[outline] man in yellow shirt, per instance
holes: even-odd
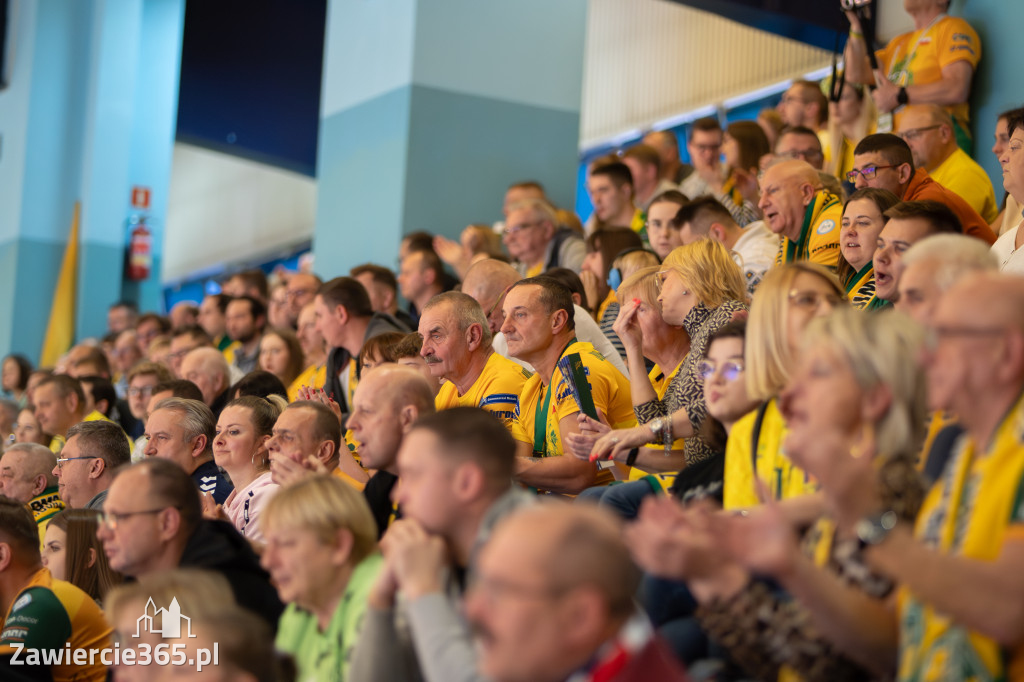
[[[782,237],[775,264],[808,260],[835,270],[838,263],[839,249],[840,225],[843,207],[839,199],[826,190],[818,189],[820,182],[818,173],[807,161],[789,160],[773,165],[765,171],[761,181],[761,196],[759,207],[770,230]]]
[[[904,109],[897,131],[911,149],[915,166],[926,170],[933,180],[959,195],[988,223],[994,222],[999,212],[991,180],[983,168],[958,146],[952,117],[940,106],[931,104],[909,106]]]
[[[56,456],[44,446],[34,443],[18,443],[9,447],[0,458],[0,494],[21,502],[29,508],[37,525],[41,540],[50,519],[66,507],[59,495],[57,477],[52,473],[56,465]]]
[[[107,669],[98,655],[92,660],[70,660],[71,653],[112,648],[111,629],[98,605],[83,591],[70,583],[54,579],[42,565],[36,525],[27,509],[15,500],[0,498],[0,555],[5,559],[0,565],[0,613],[5,617],[0,633],[0,679],[51,679],[58,682],[100,682],[107,678]]]
[[[964,19],[947,15],[949,0],[917,0],[905,3],[905,9],[913,21],[915,30],[895,37],[881,50],[876,53],[879,68],[871,73],[863,29],[857,14],[847,12],[851,27],[845,58],[847,80],[876,87],[872,94],[880,113],[878,132],[888,132],[898,128],[904,107],[909,104],[939,103],[954,117],[958,143],[965,150],[970,144],[968,103],[973,75],[981,56],[981,45],[978,35]],[[892,113],[896,127],[890,127],[888,117]]]
[[[459,292],[447,292],[435,296],[424,306],[419,323],[419,332],[423,339],[421,354],[429,366],[432,375],[445,380],[435,400],[436,410],[460,406],[479,407],[499,418],[506,427],[510,428],[523,386],[531,374],[519,365],[494,352],[491,345],[491,333],[485,316],[479,304],[469,295]]]
[[[533,457],[517,459],[517,479],[526,485],[557,493],[576,494],[593,485],[610,481],[610,476],[599,477],[598,468],[586,459],[590,452],[572,453],[564,451],[565,435],[580,432],[576,417],[580,411],[568,382],[557,367],[558,361],[567,354],[578,353],[583,364],[589,390],[599,417],[614,429],[636,425],[628,379],[589,345],[576,340],[571,293],[564,285],[546,276],[521,280],[507,293],[503,306],[505,320],[501,330],[507,340],[510,354],[531,364],[538,372],[524,384],[512,433],[518,441],[532,443]]]

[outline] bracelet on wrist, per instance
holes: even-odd
[[[864,37],[863,33],[851,29],[849,33],[849,37],[852,38],[859,39],[863,39]]]

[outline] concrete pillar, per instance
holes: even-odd
[[[176,113],[184,0],[31,0],[17,3],[8,37],[14,44],[8,89],[0,92],[0,282],[0,354],[16,351],[38,358],[75,202],[81,202],[81,236],[77,294],[76,338],[101,335],[106,329],[106,308],[119,298],[133,298],[144,308],[159,308],[159,231],[154,235],[155,255],[153,272],[148,283],[128,284],[122,280],[132,186],[141,185],[151,188],[150,222],[161,226],[166,206]]]
[[[577,158],[587,0],[484,2],[476,0],[380,0],[372,3],[330,0],[327,21],[317,168],[318,194],[314,250],[317,273],[327,277],[345,274],[351,266],[367,260],[394,267],[401,236],[420,229],[456,237],[467,223],[499,220],[506,185],[529,178],[544,183],[550,197],[561,206],[573,207]]]

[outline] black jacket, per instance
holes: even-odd
[[[343,348],[338,347],[329,349],[325,371],[326,375],[324,389],[325,393],[339,404],[343,417],[342,422],[343,426],[351,407],[347,402],[347,397],[342,383],[338,377],[339,369],[345,366],[346,362],[352,357],[349,351]],[[394,317],[385,313],[374,313],[367,328],[364,338],[364,342],[369,339],[381,334],[394,331],[406,333],[411,330]]]
[[[261,616],[275,633],[284,607],[270,581],[268,573],[261,568],[258,558],[246,539],[229,522],[204,519],[189,538],[179,563],[180,567],[193,567],[217,572],[224,576],[230,585],[236,601],[241,606]]]

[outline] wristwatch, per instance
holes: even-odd
[[[907,92],[906,87],[900,87],[897,97],[897,101],[899,105],[904,106],[909,104],[909,96]]]
[[[868,546],[874,546],[880,544],[897,525],[899,518],[894,511],[890,510],[885,512],[862,518],[855,524],[855,531],[862,549]]]

